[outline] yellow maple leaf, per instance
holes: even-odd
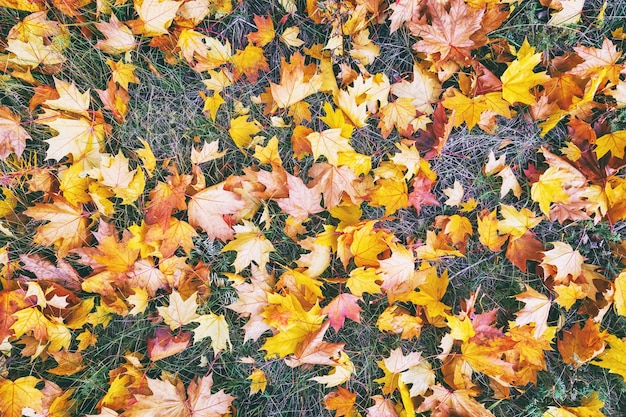
[[[328,375],[309,378],[321,384],[325,384],[326,388],[329,388],[337,386],[347,381],[351,377],[355,370],[354,366],[349,357],[345,352],[341,351],[340,356],[338,360],[338,364],[330,371]]]
[[[391,178],[387,179],[383,178],[376,181],[376,188],[370,193],[370,205],[376,207],[385,206],[385,216],[395,213],[399,209],[408,207],[408,188],[406,182],[402,179]]]
[[[193,329],[194,336],[193,343],[195,343],[208,337],[211,337],[211,347],[216,355],[223,350],[232,349],[229,333],[229,327],[224,316],[211,313],[205,314],[193,319],[193,322],[199,323],[199,326]]]
[[[264,50],[250,43],[242,50],[237,50],[234,56],[232,56],[232,60],[233,66],[236,72],[235,74],[237,78],[242,74],[246,75],[249,81],[254,82],[259,78],[259,71],[269,71],[269,65],[264,55]]]
[[[279,37],[280,41],[291,47],[297,48],[303,45],[305,42],[298,38],[299,32],[300,34],[300,29],[296,26],[287,27]]]
[[[106,64],[111,68],[112,72],[112,77],[113,81],[117,83],[127,91],[130,83],[139,84],[140,82],[139,78],[134,74],[134,70],[137,69],[135,65],[125,63],[121,60],[117,63],[110,59],[107,59]]]
[[[384,138],[388,137],[394,126],[398,130],[399,134],[406,137],[411,135],[415,129],[411,124],[416,117],[416,109],[412,99],[407,97],[401,97],[394,101],[389,103],[380,109],[380,121],[378,125]]]
[[[515,296],[516,299],[525,303],[525,307],[516,313],[517,317],[515,321],[516,326],[521,326],[532,323],[535,323],[535,330],[534,334],[535,338],[540,338],[548,327],[547,324],[548,317],[552,303],[546,296],[538,292],[529,286],[527,286],[526,291]]]
[[[49,99],[44,102],[43,105],[51,109],[71,112],[79,114],[87,117],[90,106],[90,89],[81,94],[74,82],[71,83],[58,79],[54,76],[55,88],[59,96],[57,99]]]
[[[526,208],[523,208],[519,211],[512,206],[501,204],[501,213],[505,220],[500,220],[497,227],[499,232],[509,234],[515,239],[524,235],[528,230],[533,228],[543,220],[543,216],[536,217],[534,212]]]
[[[250,145],[252,141],[252,136],[261,131],[260,125],[256,120],[248,121],[248,115],[243,115],[231,120],[231,125],[228,131],[231,137],[239,149],[241,149]]]
[[[305,98],[319,91],[323,81],[315,75],[311,76],[307,74],[307,69],[303,64],[304,59],[299,53],[295,53],[291,60],[291,64],[287,64],[284,59],[282,60],[281,71],[281,84],[270,83],[270,90],[275,103],[280,108],[287,108],[301,101]]]
[[[321,308],[318,304],[313,305],[309,310],[306,310],[295,296],[289,293],[284,295],[271,293],[267,295],[268,304],[263,310],[261,314],[265,322],[279,331],[273,336],[267,338],[262,349],[267,351],[266,358],[276,355],[282,358],[288,355],[296,353],[301,343],[309,339],[309,336],[316,332],[320,329],[325,317],[322,313]]]
[[[362,268],[357,268],[350,271],[349,277],[346,282],[346,285],[352,294],[358,297],[361,297],[363,293],[377,294],[381,292],[380,285],[375,281],[382,281],[383,277],[379,274],[375,268],[368,268],[360,267]]]
[[[406,299],[416,305],[425,307],[427,319],[432,323],[439,317],[443,317],[452,309],[441,301],[447,290],[449,281],[447,271],[438,276],[435,268],[431,268],[428,263],[423,263],[420,268],[420,271],[423,271],[425,282],[418,286],[419,292],[412,292],[406,296]]]
[[[220,158],[226,154],[226,151],[219,152],[220,143],[219,139],[211,142],[204,142],[201,150],[199,151],[194,147],[192,147],[191,152],[191,157],[190,159],[193,164],[199,164]]]
[[[477,218],[477,230],[480,242],[494,252],[499,252],[507,237],[498,234],[498,221],[496,217],[496,209],[491,212],[483,215]]]
[[[17,65],[27,66],[31,68],[36,68],[40,65],[55,65],[64,63],[66,59],[63,55],[60,47],[56,44],[45,44],[43,37],[33,36],[29,36],[26,42],[18,39],[8,39],[6,49],[16,56],[9,56],[9,61]]]
[[[357,102],[357,95],[359,91],[351,87],[348,91],[343,90],[339,90],[336,97],[336,101],[338,106],[348,118],[353,123],[355,127],[360,128],[364,127],[369,116],[369,113],[367,109],[367,102]]]
[[[597,361],[589,362],[592,364],[609,370],[609,372],[621,375],[626,381],[626,355],[623,354],[626,352],[626,340],[620,339],[616,336],[612,334],[607,334],[606,339],[609,349],[607,349],[597,357]]]
[[[203,113],[209,117],[214,121],[216,117],[217,111],[221,105],[226,103],[220,94],[216,91],[213,95],[207,96],[204,99]]]
[[[41,380],[32,376],[18,378],[13,381],[4,378],[0,380],[0,411],[4,417],[22,417],[22,413],[25,408],[29,408],[38,413],[42,412],[43,408],[43,402],[44,394],[35,387]]]
[[[626,272],[622,272],[614,279],[614,307],[616,311],[619,315],[626,316]]]
[[[584,259],[578,250],[573,249],[569,244],[557,241],[555,242],[550,242],[554,247],[553,249],[543,252],[544,256],[540,265],[544,268],[545,274],[553,275],[554,280],[558,283],[569,283],[568,276],[571,275],[571,280],[576,280],[582,272],[582,267]],[[546,266],[551,266],[556,268],[556,274],[551,274],[546,270]]]
[[[56,375],[67,376],[72,375],[86,368],[86,366],[83,362],[83,358],[81,352],[68,352],[66,349],[61,351],[51,353],[51,355],[57,363],[57,367],[55,367],[46,371]]]
[[[626,130],[615,131],[597,138],[596,143],[596,147],[594,151],[599,159],[609,152],[611,152],[612,157],[623,159],[625,154],[624,150],[626,146]]]
[[[255,368],[253,371],[246,379],[251,380],[250,391],[249,395],[252,395],[258,392],[265,392],[267,385],[267,378],[264,372],[260,369]]]
[[[309,141],[315,159],[317,159],[321,156],[324,156],[331,165],[338,166],[339,152],[354,152],[354,150],[350,144],[348,138],[342,136],[342,128],[334,128],[324,130],[321,132],[313,132],[307,135],[306,139]]]
[[[72,155],[74,163],[83,160],[87,169],[98,165],[101,144],[103,144],[106,131],[106,126],[101,120],[95,119],[89,120],[83,117],[77,118],[71,118],[59,117],[58,113],[49,110],[40,116],[37,122],[48,126],[58,132],[57,135],[44,141],[50,145],[46,153],[46,159],[54,159],[59,161],[67,155]]]
[[[352,231],[351,240],[347,249],[342,249],[339,253],[340,257],[346,266],[350,259],[353,258],[357,267],[379,267],[378,255],[389,248],[386,238],[388,237],[384,231],[380,230],[374,231],[375,221],[369,221]],[[344,236],[340,236],[341,241]]]
[[[549,79],[545,71],[537,73],[533,72],[533,68],[540,63],[543,55],[541,52],[534,54],[535,48],[530,46],[526,39],[520,49],[516,60],[512,62],[501,76],[502,86],[502,98],[512,104],[518,102],[530,105],[537,103],[535,97],[529,90],[533,87],[546,81]]]

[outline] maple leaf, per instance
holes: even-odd
[[[319,91],[322,85],[322,79],[315,75],[311,76],[309,68],[304,66],[304,59],[298,52],[291,57],[291,62],[289,65],[283,57],[281,63],[281,84],[270,83],[270,90],[275,103],[280,108],[287,108],[301,101],[305,98]]]
[[[531,260],[539,262],[542,258],[543,243],[535,238],[531,231],[528,231],[516,239],[510,238],[507,248],[505,256],[516,266],[523,272],[527,272],[527,261]]]
[[[43,38],[38,36],[31,35],[24,41],[17,39],[9,39],[5,42],[9,45],[5,48],[16,56],[9,56],[9,61],[17,65],[27,66],[31,68],[36,68],[42,65],[48,65],[52,66],[64,63],[66,60],[59,45],[53,44],[45,44]]]
[[[134,37],[130,29],[116,18],[115,14],[111,14],[110,19],[108,23],[103,21],[95,23],[96,28],[107,38],[104,40],[99,40],[94,46],[106,53],[115,54],[119,54],[124,53],[133,49],[137,46],[137,42]]]
[[[599,325],[590,318],[586,322],[584,326],[580,323],[574,326],[568,330],[564,330],[562,336],[557,342],[558,349],[562,356],[564,363],[571,364],[576,368],[596,357],[604,351],[606,332],[600,332]]]
[[[623,52],[617,50],[616,45],[612,43],[610,39],[605,38],[601,48],[582,46],[577,46],[573,48],[583,61],[568,72],[586,79],[592,79],[605,70],[607,78],[614,84],[619,83],[619,75],[623,68],[623,64],[616,64]],[[601,79],[605,77],[597,77]]]
[[[204,417],[221,417],[227,414],[234,398],[221,390],[215,393],[211,393],[211,388],[213,384],[212,373],[200,379],[195,379],[191,381],[185,393],[184,385],[178,380],[172,382],[147,378],[147,385],[152,395],[134,394],[136,402],[126,409],[125,415],[132,417],[189,417],[193,416]]]
[[[245,204],[238,194],[225,190],[223,184],[218,184],[205,189],[193,195],[189,201],[188,206],[189,223],[194,227],[198,227],[207,232],[211,239],[218,239],[225,241],[232,239],[234,232],[227,220],[229,215],[235,214],[240,210],[244,208]]]
[[[471,417],[475,416],[488,417],[493,417],[495,416],[481,404],[474,399],[470,391],[461,389],[461,390],[450,391],[439,384],[431,386],[432,394],[426,397],[421,405],[417,409],[418,412],[432,411],[435,414],[439,414],[443,415],[453,413],[458,416],[463,417]]]
[[[300,40],[298,37],[301,29],[296,26],[292,26],[285,29],[281,35],[279,35],[279,39],[288,46],[297,48],[303,45],[304,41]]]
[[[241,74],[245,74],[250,82],[256,82],[259,76],[259,71],[270,71],[269,66],[265,57],[263,49],[250,43],[242,50],[237,50],[234,56],[232,56],[232,61],[235,71],[235,75],[238,79]]]
[[[559,1],[561,8],[560,10],[552,14],[550,19],[547,25],[560,26],[574,25],[578,23],[581,17],[581,13],[584,5],[584,0],[563,0]]]
[[[168,33],[168,28],[171,24],[177,12],[183,1],[178,2],[170,0],[134,0],[134,7],[140,19],[135,21],[128,22],[132,27],[133,32],[139,34],[150,37],[166,34]]]
[[[342,351],[336,365],[333,368],[328,375],[310,378],[310,380],[313,380],[321,384],[325,384],[326,388],[334,387],[344,383],[349,380],[349,379],[354,372],[354,366],[347,354]]]
[[[502,246],[508,237],[502,236],[498,234],[498,221],[496,217],[496,210],[491,211],[493,212],[485,213],[477,218],[477,230],[479,237],[479,241],[484,245],[488,247],[491,251],[496,252],[500,251]]]
[[[594,151],[599,159],[609,152],[615,157],[620,159],[624,158],[624,149],[626,146],[626,130],[621,130],[619,131],[613,132],[602,136],[596,139],[596,147]]]
[[[399,29],[405,22],[413,20],[417,18],[420,4],[420,0],[399,0],[394,3],[391,3],[389,7],[393,11],[389,19],[391,21],[390,28],[391,33],[392,33]]]
[[[211,337],[211,347],[216,355],[220,350],[232,349],[229,333],[229,327],[224,316],[211,313],[199,316],[192,321],[200,324],[193,330],[194,334],[194,344],[207,337]]]
[[[228,131],[231,137],[239,149],[241,149],[250,145],[252,141],[252,135],[256,135],[261,130],[260,125],[256,120],[248,121],[248,115],[243,115],[231,120],[231,124]]]
[[[614,307],[617,313],[622,316],[626,316],[626,272],[622,272],[614,279],[614,289],[615,287],[614,296]]]
[[[367,417],[399,417],[395,409],[395,405],[392,400],[386,399],[380,395],[377,395],[370,397],[374,401],[374,405],[366,409],[367,413]]]
[[[308,170],[308,175],[313,178],[308,184],[311,188],[316,188],[321,192],[324,197],[324,207],[329,210],[337,206],[344,200],[354,202],[358,201],[358,192],[355,185],[357,177],[353,170],[345,166],[336,167],[332,165],[324,163],[314,163],[312,167]]]
[[[348,280],[346,281],[346,285],[349,289],[351,293],[358,297],[361,297],[363,293],[377,294],[381,292],[380,285],[375,282],[383,280],[381,276],[375,268],[356,268],[351,270]]]
[[[165,327],[158,327],[155,331],[155,337],[148,338],[147,345],[148,356],[151,361],[157,361],[179,353],[185,350],[189,345],[191,334],[188,332],[179,332],[175,335],[171,334],[170,330]]]
[[[547,328],[547,322],[552,302],[544,295],[538,292],[529,286],[527,286],[525,292],[516,295],[515,297],[518,301],[522,301],[526,304],[524,308],[516,313],[517,317],[514,323],[518,326],[522,326],[531,323],[535,323],[535,330],[534,334],[535,338],[540,338],[544,333]]]
[[[443,192],[448,198],[444,204],[448,206],[457,206],[461,204],[463,199],[464,193],[463,187],[461,183],[455,180],[452,188],[448,188],[443,190]]]
[[[39,203],[25,210],[24,214],[38,221],[48,221],[50,222],[38,227],[34,238],[34,242],[46,245],[55,245],[60,257],[65,256],[71,249],[78,248],[88,243],[90,239],[87,219],[83,214],[82,203],[75,206],[71,205],[64,199],[58,197],[53,199],[53,204],[45,204]]]
[[[346,317],[360,324],[360,313],[362,310],[357,303],[360,299],[360,298],[354,295],[346,293],[342,293],[335,297],[328,305],[323,308],[322,313],[328,315],[331,327],[332,326],[337,333],[341,327],[342,329]]]
[[[124,90],[128,90],[129,86],[129,83],[139,84],[140,82],[139,78],[134,74],[134,71],[137,67],[134,65],[125,63],[121,60],[117,63],[110,59],[105,62],[111,68],[112,72],[111,76],[113,81],[120,85]]]
[[[399,82],[392,84],[390,88],[391,93],[400,99],[403,98],[411,99],[411,102],[417,111],[427,114],[433,114],[433,105],[437,100],[441,91],[441,85],[435,76],[421,66],[416,62],[414,62],[413,72],[411,81],[403,80]]]
[[[356,417],[356,410],[354,406],[357,394],[350,391],[342,387],[338,387],[337,390],[333,391],[325,396],[323,402],[324,406],[331,411],[335,411],[335,417],[340,417],[344,416],[351,417]]]
[[[50,139],[45,140],[49,145],[46,155],[46,159],[55,159],[59,161],[67,155],[72,155],[74,163],[84,158],[93,166],[98,164],[94,162],[99,159],[99,153],[101,145],[104,141],[107,126],[95,117],[90,120],[82,117],[78,118],[72,118],[58,117],[58,113],[48,111],[40,116],[37,122],[46,125],[59,133]]]
[[[44,394],[35,387],[41,380],[32,376],[18,378],[14,381],[8,380],[4,378],[0,379],[0,411],[4,417],[22,417],[23,409],[28,408],[32,409],[36,412],[41,412],[43,409],[43,402]]]
[[[95,89],[104,105],[104,108],[112,112],[116,120],[121,123],[125,123],[125,117],[129,109],[128,103],[131,98],[127,91],[122,88],[118,88],[113,80],[110,80],[106,90]]]
[[[452,0],[447,4],[432,0],[427,2],[429,15],[431,19],[431,24],[407,22],[406,26],[414,36],[423,38],[412,46],[415,51],[432,54],[439,53],[438,64],[448,60],[464,63],[470,57],[471,51],[477,46],[471,38],[473,33],[481,29],[481,24],[485,10],[471,8],[461,0]]]
[[[367,266],[377,267],[379,264],[378,255],[389,247],[384,238],[386,234],[382,231],[378,231],[374,232],[373,228],[375,223],[374,221],[369,221],[353,233],[352,240],[349,247],[350,257],[353,257],[355,263],[358,267]],[[347,261],[344,256],[343,262],[347,265]]]
[[[498,222],[498,230],[503,233],[508,233],[515,239],[516,239],[524,235],[528,230],[533,228],[542,221],[544,216],[536,217],[534,212],[526,208],[523,208],[519,211],[512,206],[501,204],[501,213],[504,218],[505,219]]]
[[[340,353],[344,346],[344,343],[330,343],[323,340],[324,335],[330,326],[330,322],[326,321],[317,331],[308,335],[304,338],[291,356],[285,359],[285,363],[292,368],[303,364],[336,365],[336,360],[340,355]]]
[[[303,344],[311,341],[310,337],[320,329],[325,316],[321,313],[321,309],[318,304],[313,305],[309,310],[305,309],[300,301],[294,296],[290,294],[283,296],[276,294],[267,294],[269,304],[264,308],[262,315],[265,322],[269,324],[278,330],[276,334],[266,339],[262,349],[267,351],[266,358],[276,355],[282,357],[296,353]]]
[[[12,112],[8,107],[0,106],[0,159],[5,160],[10,153],[14,153],[19,159],[26,146],[26,140],[31,138],[27,131],[21,126],[20,117]]]
[[[159,314],[163,319],[165,323],[169,326],[171,330],[175,330],[184,325],[191,323],[200,317],[196,312],[198,306],[197,301],[197,292],[195,292],[184,301],[178,291],[174,290],[169,297],[169,305],[166,307],[163,306],[157,307]]]
[[[246,35],[247,39],[255,45],[259,47],[263,47],[269,43],[273,40],[276,34],[274,30],[274,26],[270,16],[266,17],[260,16],[255,15],[253,19],[257,27],[258,31],[250,33]]]
[[[605,339],[608,345],[609,349],[607,349],[601,354],[596,357],[597,361],[589,362],[592,364],[609,370],[609,372],[619,374],[626,380],[626,357],[624,353],[626,350],[626,340],[619,339],[617,336],[611,334],[607,334]]]
[[[267,378],[264,372],[260,369],[255,368],[251,374],[246,378],[252,381],[250,387],[250,396],[258,392],[265,392],[267,384]]]
[[[321,196],[319,189],[316,187],[311,188],[307,187],[301,179],[290,174],[287,174],[287,186],[289,190],[289,197],[276,200],[280,208],[286,213],[294,217],[295,221],[299,223],[307,219],[310,214],[315,214],[325,210],[320,206]]]
[[[429,263],[424,263],[420,269],[425,272],[425,282],[417,286],[420,291],[411,293],[405,298],[409,301],[416,305],[425,307],[427,316],[430,322],[434,321],[437,317],[441,317],[450,311],[450,307],[440,301],[446,293],[449,281],[446,271],[439,277],[436,272],[436,269],[430,267]]]
[[[399,209],[408,207],[408,188],[406,183],[403,179],[388,178],[390,179],[384,178],[376,181],[376,188],[371,192],[370,199],[370,204],[373,206],[385,206],[385,216],[395,213]]]
[[[578,250],[574,250],[569,244],[561,242],[549,242],[555,247],[552,249],[544,252],[544,256],[541,264],[544,268],[544,275],[552,275],[556,283],[565,283],[569,282],[568,277],[569,275],[573,281],[582,273],[582,267],[584,259]],[[556,268],[556,274],[553,274],[544,267],[549,266]]]
[[[324,156],[331,165],[338,166],[338,160],[340,152],[349,152],[354,150],[350,144],[349,139],[343,136],[341,128],[334,128],[330,129],[327,129],[321,132],[312,132],[305,137],[309,142],[315,159],[317,159],[321,156]]]
[[[477,124],[484,129],[487,129],[482,125],[483,117],[487,114],[497,114],[509,118],[513,115],[510,111],[509,104],[503,100],[501,93],[497,92],[488,93],[485,95],[479,95],[471,98],[467,97],[457,90],[451,89],[455,96],[446,95],[441,104],[448,109],[453,110],[452,121],[453,126],[460,126],[464,121],[470,130]]]
[[[262,270],[269,261],[269,253],[275,251],[274,247],[270,241],[266,239],[264,235],[257,226],[245,220],[243,225],[237,225],[233,226],[235,233],[235,239],[229,242],[222,248],[221,252],[232,251],[236,251],[237,255],[233,264],[237,273],[244,269],[253,262]]]
[[[82,354],[79,352],[72,353],[65,350],[57,352],[51,352],[51,356],[54,358],[57,363],[56,367],[46,371],[56,375],[69,376],[81,371],[86,367],[83,362]]]
[[[501,76],[502,86],[502,98],[512,104],[519,102],[525,104],[535,104],[536,102],[534,95],[530,93],[530,89],[536,85],[541,84],[549,79],[545,72],[533,73],[533,68],[541,62],[542,56],[541,52],[534,54],[535,48],[531,47],[526,39],[518,52],[518,56],[516,60],[512,62]]]

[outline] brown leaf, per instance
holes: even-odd
[[[576,369],[604,352],[605,345],[606,331],[600,332],[599,324],[590,318],[586,322],[584,326],[580,323],[571,327],[569,330],[564,330],[561,337],[557,342],[558,349],[562,356],[564,363],[572,364]]]

